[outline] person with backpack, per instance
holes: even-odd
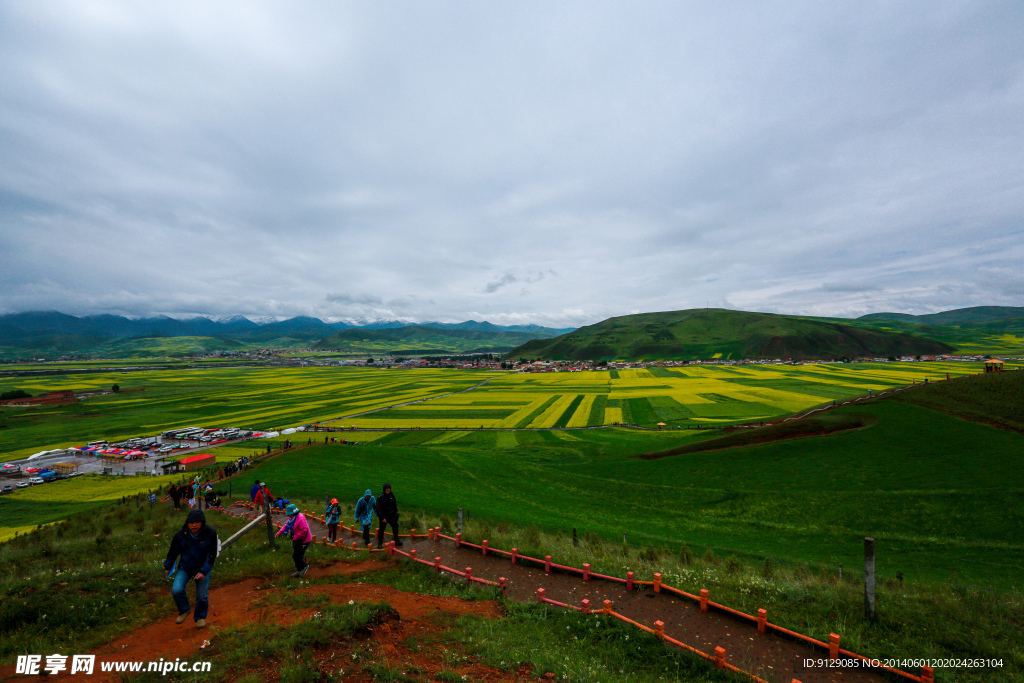
[[[376,506],[376,501],[372,495],[372,491],[368,489],[364,492],[364,497],[357,502],[355,509],[355,520],[362,525],[362,529],[364,542],[367,548],[371,548],[370,530],[374,513]]]
[[[331,500],[325,511],[325,522],[328,528],[327,539],[329,543],[334,543],[337,539],[337,530],[341,512],[341,508],[336,498]]]
[[[197,628],[205,628],[209,607],[208,590],[211,572],[219,550],[220,543],[215,529],[207,525],[204,513],[199,510],[191,510],[183,526],[172,538],[169,550],[163,565],[169,579],[173,576],[171,595],[179,612],[175,623],[182,624],[191,612],[186,590],[187,583],[191,579],[195,581],[196,589],[196,601],[194,618]]]
[[[300,513],[296,505],[290,504],[285,511],[290,520],[277,532],[277,536],[287,534],[292,538],[293,550],[293,559],[297,571],[290,576],[296,579],[304,575],[309,567],[304,558],[304,553],[314,538],[304,515]]]
[[[379,526],[377,532],[377,549],[383,548],[383,539],[386,527],[390,523],[396,547],[401,547],[404,543],[400,540],[398,526],[398,517],[397,502],[389,483],[383,484],[383,494],[377,499],[376,510],[379,520]]]

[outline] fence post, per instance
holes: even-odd
[[[634,572],[630,571],[627,574],[627,579],[626,584],[627,590],[634,590]]]
[[[659,640],[664,640],[665,636],[664,627],[665,627],[664,622],[659,620],[655,622],[655,633]]]
[[[585,613],[590,613],[590,603],[589,599],[583,599],[581,603],[582,611]]]
[[[766,609],[758,609],[757,624],[758,632],[765,633],[766,629]]]
[[[518,553],[517,548],[513,547],[511,551],[511,560],[513,564],[516,564],[517,562]]]
[[[461,531],[456,533],[456,548],[460,547],[461,543],[461,539],[462,535]]]
[[[590,563],[583,563],[583,581],[590,581]]]
[[[573,545],[578,547],[579,543],[576,527],[572,527],[572,533]]]
[[[708,611],[709,593],[708,589],[700,589],[700,607],[701,611],[706,612]]]
[[[607,599],[603,601],[603,613],[607,615],[611,615],[612,609],[612,604],[610,600]]]
[[[840,635],[834,633],[830,633],[829,638],[829,653],[830,659],[839,659],[839,653]]]
[[[273,528],[272,515],[268,495],[265,487],[262,488],[264,511],[267,522],[267,527],[268,543],[271,548],[276,548],[275,534]]]
[[[921,679],[921,683],[934,683],[934,677],[933,668],[926,665],[922,667]]]
[[[875,555],[874,538],[870,537],[866,537],[864,541],[864,562],[865,566],[864,587],[864,597],[865,617],[870,621],[874,621],[876,614],[875,571]]]
[[[416,552],[415,548],[411,549],[410,550],[410,555],[411,559],[415,561],[416,559]],[[395,547],[393,546],[394,542],[392,540],[392,548]],[[392,555],[394,551],[392,549]]]
[[[459,535],[463,532],[463,508],[459,508],[458,513],[458,520],[457,522]]]
[[[466,567],[465,572],[465,576],[467,583],[467,584],[471,584],[472,580],[472,571],[471,567]]]
[[[725,668],[725,663],[726,649],[718,645],[715,649],[715,664],[716,668],[723,669]]]
[[[484,538],[481,545],[482,555],[486,556],[487,555],[488,545],[488,541]]]
[[[653,588],[655,593],[661,593],[661,587],[662,575],[659,573],[655,573],[654,576]]]
[[[440,568],[441,558],[439,557],[435,557],[434,565],[435,571],[436,573],[440,573],[441,569]]]
[[[543,603],[545,596],[545,589],[541,587],[542,588],[538,588],[536,594],[538,603]]]
[[[551,557],[552,556],[548,555],[546,556],[545,557],[545,572],[550,574],[551,570],[551,563],[552,565]]]

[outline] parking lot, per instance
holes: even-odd
[[[20,484],[28,485],[30,479],[35,479],[39,473],[26,470],[51,470],[58,464],[74,465],[78,474],[106,474],[120,476],[161,475],[161,464],[180,457],[225,445],[240,443],[263,434],[246,430],[227,431],[215,428],[191,428],[187,430],[173,430],[157,436],[145,437],[110,443],[105,441],[92,442],[82,449],[74,448],[53,451],[6,463],[5,468],[14,472],[0,472],[0,492],[7,493],[17,489]],[[47,483],[59,483],[63,477]]]

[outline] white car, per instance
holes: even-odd
[[[43,484],[44,480],[40,477],[36,476],[38,477],[33,477],[28,480],[29,485],[34,485]]]
[[[15,485],[17,489],[26,488],[30,486],[30,484],[25,482],[21,482]]]

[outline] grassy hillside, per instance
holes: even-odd
[[[716,309],[695,309],[682,311],[653,313],[616,317],[549,340],[534,340],[507,353],[508,358],[593,360],[602,359],[660,359],[769,358],[818,359],[865,356],[896,356],[953,353],[953,346],[925,338],[797,317]]]
[[[963,420],[899,401],[886,400],[838,409],[837,414],[862,415],[865,426],[824,436],[709,452],[685,453],[650,461],[634,457],[718,435],[710,430],[642,433],[611,429],[576,432],[410,432],[389,434],[368,447],[320,446],[259,465],[258,476],[276,484],[275,491],[323,499],[325,491],[343,500],[388,480],[404,504],[451,515],[461,507],[489,520],[512,520],[553,532],[568,532],[574,526],[613,541],[627,534],[639,542],[675,549],[685,542],[701,554],[707,550],[790,563],[804,562],[819,567],[856,566],[865,536],[874,536],[886,558],[879,570],[887,580],[899,572],[914,579],[1010,588],[1022,586],[1018,566],[1024,566],[1023,511],[1017,502],[1024,491],[1024,435]]]
[[[927,337],[956,347],[959,353],[970,354],[1024,355],[1024,317],[1009,317],[987,320],[939,323],[922,320],[933,316],[912,316],[900,314],[877,314],[881,316],[893,315],[893,318],[879,317],[865,317],[853,320],[829,320],[834,322],[888,332]]]
[[[601,683],[718,682],[743,680],[617,620],[501,598],[488,588],[468,588],[423,566],[316,545],[305,554],[313,568],[301,582],[285,578],[292,569],[288,544],[270,550],[259,532],[251,533],[220,555],[210,576],[211,624],[197,637],[191,622],[175,627],[168,585],[158,564],[185,515],[130,501],[75,515],[65,523],[34,530],[0,546],[0,666],[12,676],[17,654],[99,652],[98,661],[160,658],[212,662],[210,673],[127,676],[123,680],[282,681],[356,680],[363,681],[563,680]],[[466,523],[466,539],[476,542],[488,537],[497,548],[516,547],[575,566],[590,560],[595,570],[620,575],[628,568],[645,580],[658,570],[669,584],[693,591],[708,587],[713,599],[751,613],[765,606],[772,622],[818,637],[841,632],[844,646],[869,656],[911,658],[998,658],[1003,667],[938,668],[938,682],[1022,681],[1022,655],[1015,626],[1024,618],[1017,596],[987,593],[983,599],[960,588],[883,581],[878,584],[879,620],[869,623],[862,617],[860,575],[849,567],[840,581],[834,572],[814,574],[805,569],[746,563],[742,559],[664,551],[636,544],[605,543],[588,534],[579,543],[510,524],[498,528],[473,518]],[[224,540],[244,522],[212,511],[207,518]],[[420,524],[438,526],[450,521],[412,511]]]
[[[984,306],[978,306],[951,310],[933,314],[915,315],[884,312],[861,316],[861,320],[890,320],[939,325],[948,325],[988,323],[997,323],[1015,319],[1024,319],[1024,307]]]
[[[344,330],[328,337],[317,343],[314,348],[352,352],[397,353],[440,351],[462,352],[483,351],[505,351],[531,340],[550,337],[545,332],[513,332],[498,330],[475,330],[412,325],[406,327],[376,330],[360,328]]]
[[[1015,430],[1024,433],[1024,371],[1005,371],[959,378],[950,382],[934,383],[910,392],[905,392],[897,396],[898,400],[973,420]]]

